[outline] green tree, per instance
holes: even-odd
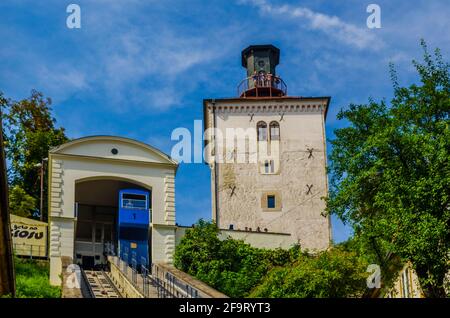
[[[354,252],[345,250],[342,246],[338,246],[322,252],[316,255],[311,255],[305,252],[299,254],[298,258],[294,263],[287,266],[277,267],[273,268],[265,277],[261,284],[259,285],[251,292],[250,297],[291,298],[326,298],[361,297],[366,290],[366,279],[368,275],[365,271],[369,264],[361,258]]]
[[[40,172],[37,164],[41,163],[42,159],[47,157],[49,149],[62,144],[68,141],[63,128],[59,128],[55,127],[56,121],[51,114],[51,102],[50,98],[44,98],[42,93],[33,90],[30,97],[17,102],[6,99],[2,96],[3,115],[7,157],[11,164],[8,173],[9,182],[11,186],[20,186],[28,194],[36,199],[36,204],[40,200]],[[45,174],[44,183],[44,198],[46,198],[47,188],[47,174]],[[44,216],[46,216],[47,206],[47,200],[44,200]]]
[[[340,219],[353,225],[355,232],[367,249],[377,256],[379,264],[386,267],[386,255],[393,254],[405,261],[410,260],[418,274],[423,289],[427,297],[445,297],[444,278],[449,269],[450,226],[450,211],[449,207],[450,183],[449,157],[450,141],[449,123],[450,97],[449,64],[444,61],[437,48],[432,56],[428,51],[426,44],[422,41],[424,57],[422,62],[412,61],[420,78],[419,83],[400,88],[393,66],[390,71],[394,85],[394,95],[389,106],[384,101],[378,102],[370,100],[368,104],[350,106],[338,113],[338,120],[347,119],[350,126],[335,130],[335,139],[331,141],[332,149],[330,157],[331,187],[327,203],[328,212],[337,215]]]
[[[36,210],[36,199],[26,193],[20,186],[17,185],[9,190],[9,203],[10,213],[20,216],[29,218],[33,216],[33,215]]]
[[[316,255],[311,255],[306,252],[302,252],[299,245],[294,246],[288,250],[280,249],[273,250],[256,248],[239,240],[228,238],[221,241],[218,236],[218,230],[215,224],[201,220],[194,228],[188,230],[175,251],[174,263],[176,267],[190,274],[231,297],[355,297],[361,295],[366,289],[366,270],[368,262],[356,252],[350,250],[345,246],[340,246]]]

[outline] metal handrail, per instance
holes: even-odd
[[[157,288],[159,298],[202,298],[204,297],[196,288],[192,286],[187,282],[175,276],[171,273],[161,268],[156,264],[152,263],[152,277],[155,284]]]
[[[272,96],[272,92],[271,89],[275,89],[282,92],[283,95],[287,95],[287,86],[283,80],[280,77],[271,75],[263,74],[259,74],[243,79],[238,86],[237,89],[238,96],[246,97],[246,92],[250,90],[254,89],[258,90],[258,88],[269,88],[270,96]]]
[[[115,264],[117,268],[136,289],[146,298],[158,297],[159,298],[208,298],[212,296],[202,291],[183,278],[179,277],[175,274],[157,264],[153,263],[148,267],[143,264],[138,265],[135,261],[128,265],[124,260],[120,260],[118,265],[117,262],[120,257],[114,256],[110,260],[111,264]],[[131,264],[131,269],[127,266]],[[156,292],[156,293],[150,291],[152,290]]]
[[[132,272],[132,283],[135,285],[137,285],[137,266],[136,253],[134,252],[132,252],[131,266]]]
[[[142,288],[144,296],[145,297],[149,297],[149,283],[150,281],[149,272],[146,266],[141,263],[141,270],[142,284]]]
[[[122,264],[123,268],[122,266],[122,270],[126,275],[128,272],[128,253],[123,253]]]

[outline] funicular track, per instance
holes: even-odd
[[[91,298],[122,298],[122,296],[111,280],[107,272],[100,270],[82,270],[82,275],[84,279],[86,285]]]

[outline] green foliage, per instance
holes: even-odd
[[[338,245],[347,251],[355,253],[361,261],[367,264],[378,264],[381,270],[382,284],[381,288],[385,290],[390,290],[394,281],[398,279],[398,274],[405,264],[397,255],[389,254],[382,256],[379,249],[376,245],[374,246],[374,241],[370,238],[368,239],[365,235],[356,234],[350,239]]]
[[[41,163],[42,159],[48,157],[48,150],[67,141],[68,141],[63,128],[55,128],[56,121],[51,115],[51,100],[44,97],[42,93],[33,90],[30,97],[17,102],[6,99],[0,92],[0,104],[3,114],[5,146],[7,158],[12,164],[8,172],[9,185],[13,186],[18,185],[28,194],[37,200],[35,203],[39,202],[40,194],[39,169],[35,166]],[[44,197],[47,192],[47,176],[45,173],[44,188]],[[47,209],[47,200],[44,200],[44,213]]]
[[[31,196],[26,193],[20,186],[16,185],[9,190],[9,203],[10,213],[20,216],[30,218],[32,214],[35,209],[37,200]]]
[[[231,297],[347,297],[360,295],[365,290],[367,273],[365,273],[368,263],[356,253],[348,251],[343,247],[339,247],[315,256],[301,251],[299,246],[295,246],[288,250],[279,249],[271,250],[254,248],[242,241],[229,238],[221,241],[218,237],[218,230],[215,224],[200,220],[194,228],[188,230],[176,249],[174,262],[176,267],[194,276]]]
[[[16,297],[21,298],[61,298],[61,290],[59,287],[51,286],[49,282],[49,271],[48,264],[33,260],[28,260],[16,258],[15,260],[16,282]]]
[[[290,252],[283,250],[267,250],[254,248],[242,241],[237,240],[233,240],[229,238],[222,241],[218,238],[218,230],[215,224],[200,220],[193,229],[187,230],[186,234],[176,248],[174,259],[174,263],[177,268],[194,276],[231,297],[243,297],[247,295],[253,287],[257,285],[270,268],[275,265],[283,265],[290,260]]]
[[[365,271],[368,264],[354,252],[347,251],[341,247],[335,247],[328,251],[324,251],[316,255],[311,255],[307,253],[300,253],[296,261],[288,266],[274,268],[270,271],[261,284],[254,289],[249,297],[301,298],[346,297],[360,297],[366,289],[366,279],[368,275]]]
[[[338,113],[338,119],[346,119],[350,126],[335,130],[335,139],[331,141],[332,147],[330,158],[331,187],[327,205],[328,212],[337,215],[340,219],[353,225],[356,234],[367,251],[376,257],[378,264],[389,266],[386,262],[386,255],[396,255],[404,261],[411,261],[420,278],[422,287],[428,297],[445,297],[443,285],[445,275],[449,269],[450,233],[450,212],[449,208],[450,182],[449,152],[450,148],[449,114],[450,108],[450,93],[449,64],[444,62],[438,49],[433,56],[429,53],[423,40],[424,62],[413,62],[419,76],[420,83],[401,88],[392,67],[391,74],[394,84],[394,96],[389,106],[384,101],[378,102],[370,100],[368,104],[350,106]]]

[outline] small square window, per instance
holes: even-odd
[[[266,160],[264,163],[264,173],[267,174],[273,174],[275,169],[274,168],[274,161],[272,160]]]
[[[272,190],[268,190],[270,191],[264,191],[261,195],[261,208],[262,212],[281,212],[282,210],[282,204],[281,193],[278,191]]]
[[[267,207],[270,208],[275,208],[276,204],[275,197],[275,195],[268,195],[267,198]]]

